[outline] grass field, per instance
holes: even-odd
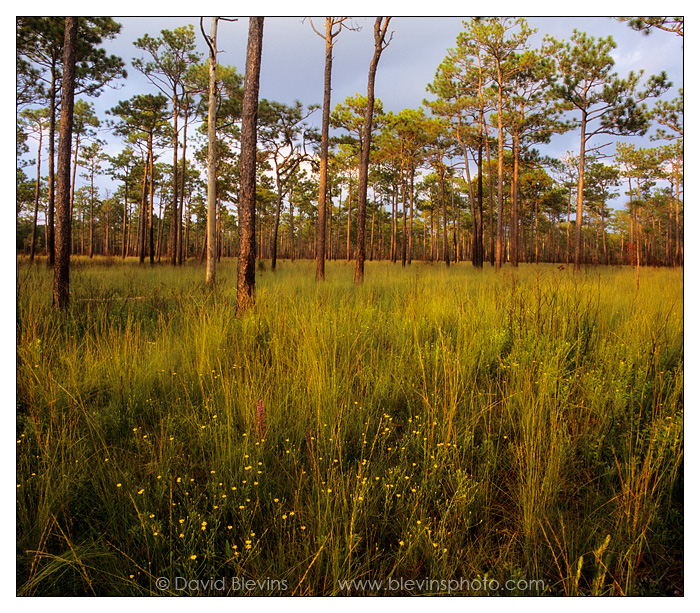
[[[683,589],[683,270],[642,269],[637,291],[634,268],[589,268],[577,274],[548,265],[476,271],[466,263],[451,267],[368,262],[364,286],[352,284],[353,266],[328,262],[326,283],[315,283],[313,262],[279,262],[277,272],[258,271],[256,309],[237,319],[235,311],[235,261],[220,263],[216,291],[205,287],[203,266],[141,268],[133,261],[76,258],[71,267],[72,307],[64,314],[51,310],[52,273],[43,265],[17,266],[17,593],[23,595],[123,595],[228,593],[236,595],[453,594],[649,595],[680,594]]]

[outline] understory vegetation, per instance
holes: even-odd
[[[278,262],[276,273],[258,268],[256,308],[236,317],[235,259],[218,264],[216,288],[207,288],[201,265],[139,267],[135,259],[75,258],[71,263],[71,306],[62,313],[51,309],[52,271],[41,263],[17,266],[17,593],[21,595],[160,595],[210,592],[237,595],[315,595],[440,593],[440,589],[409,589],[409,580],[478,580],[453,595],[674,595],[683,591],[683,269],[642,268],[638,290],[633,267],[560,269],[553,265],[527,265],[499,270],[417,263],[404,268],[385,262],[367,262],[364,285],[353,284],[353,264],[327,262],[326,283],[315,282],[313,261]],[[203,581],[228,577],[224,591],[213,592]],[[401,590],[362,581],[402,579]]]

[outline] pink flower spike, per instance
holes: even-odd
[[[264,437],[266,430],[266,422],[263,401],[259,400],[258,402],[255,421],[255,431],[256,435],[260,440]]]

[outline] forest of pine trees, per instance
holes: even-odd
[[[418,108],[384,112],[380,98],[367,105],[367,91],[341,100],[326,100],[323,119],[319,106],[260,99],[257,111],[257,181],[253,216],[256,258],[270,260],[303,258],[351,260],[359,258],[357,236],[363,237],[362,257],[368,260],[470,262],[475,266],[544,262],[586,264],[683,265],[683,89],[670,101],[658,97],[672,89],[664,74],[648,77],[636,72],[623,79],[615,73],[612,38],[598,38],[576,31],[568,42],[546,36],[538,49],[531,42],[533,32],[523,18],[468,19],[425,91],[432,96]],[[196,50],[210,24],[188,25],[136,39],[130,68],[145,75],[153,90],[120,101],[113,87],[126,77],[127,59],[107,55],[99,45],[119,35],[121,26],[110,18],[79,18],[70,161],[70,254],[85,256],[139,257],[139,261],[180,263],[207,258],[207,211],[213,211],[214,258],[235,257],[239,251],[239,198],[244,76],[235,67],[216,63],[214,97],[210,102],[209,58]],[[38,254],[54,260],[64,17],[17,18],[17,252],[33,260]],[[353,34],[354,22],[347,18],[326,18],[326,88],[330,88],[334,44]],[[215,109],[215,202],[207,203],[208,117]],[[581,147],[557,158],[547,156],[547,144],[554,134],[580,133]],[[665,29],[667,37],[684,34],[674,18],[646,22],[640,18],[628,21],[636,30]],[[373,71],[392,35],[388,17],[379,30]],[[647,134],[648,146],[630,144],[621,139],[602,148],[597,138]],[[109,93],[116,101],[103,117],[97,115],[93,99]],[[106,154],[106,139],[122,142],[118,154]],[[310,20],[309,36],[323,35],[321,23]]]

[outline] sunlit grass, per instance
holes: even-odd
[[[315,283],[313,262],[278,262],[278,272],[257,274],[257,308],[239,319],[235,312],[235,261],[220,264],[216,290],[205,287],[203,269],[193,263],[177,268],[78,259],[71,272],[72,307],[65,315],[51,311],[51,274],[41,266],[18,266],[17,385],[17,586],[20,594],[151,594],[188,592],[156,585],[157,577],[240,577],[284,581],[287,595],[340,594],[339,580],[396,577],[542,579],[550,594],[662,594],[681,587],[683,406],[682,270],[643,270],[638,291],[633,270],[594,268],[575,274],[545,265],[477,271],[470,266],[368,264],[365,285],[356,288],[351,264],[329,262],[326,283]],[[264,584],[250,593],[279,593],[279,585]]]

